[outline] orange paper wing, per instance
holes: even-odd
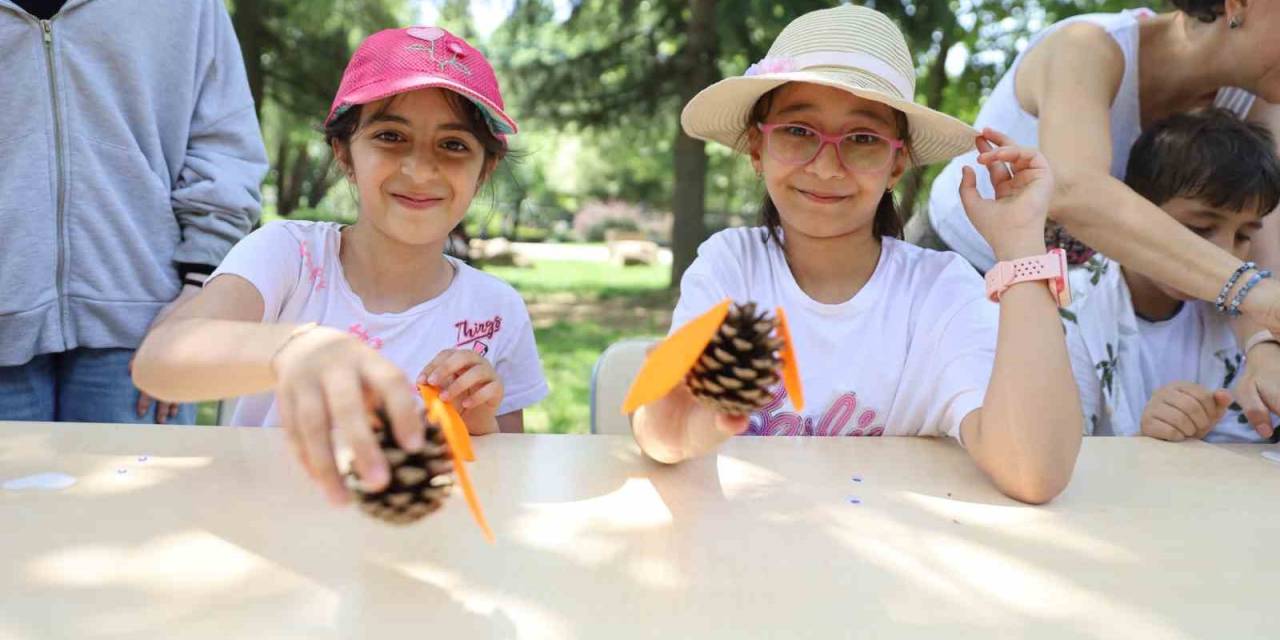
[[[782,375],[784,386],[796,411],[802,411],[804,406],[804,397],[800,379],[799,368],[794,345],[785,314],[782,307],[776,307],[777,331],[783,342],[783,346],[780,352],[782,363]]]
[[[657,345],[649,354],[631,386],[622,408],[622,414],[630,414],[640,407],[663,397],[680,383],[692,368],[727,316],[732,301],[726,299],[708,312],[692,320]]]
[[[463,420],[452,406],[439,398],[438,390],[427,385],[419,385],[419,391],[426,405],[428,418],[440,426],[449,448],[456,476],[474,520],[481,529],[487,541],[493,543],[496,539],[486,519],[465,465],[465,460],[474,460],[474,453],[471,448],[470,438]]]
[[[470,436],[464,421],[454,407],[450,403],[439,400],[439,389],[430,385],[419,385],[420,394],[429,410],[435,402],[439,401],[443,417],[435,422],[441,425],[450,444],[451,449],[455,450],[462,459],[470,462],[475,460],[474,452],[472,448]]]
[[[465,421],[461,417],[452,404],[442,401],[438,401],[448,416],[449,420],[453,425],[454,436],[457,441],[460,456],[467,462],[474,462],[476,458],[472,447],[472,443],[469,432],[465,425]]]

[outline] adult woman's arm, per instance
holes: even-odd
[[[1081,24],[1064,27],[1038,45],[1019,72],[1019,100],[1040,119],[1040,147],[1053,168],[1057,185],[1049,216],[1064,226],[1073,236],[1126,266],[1203,300],[1214,300],[1240,263],[1236,258],[1199,237],[1110,174],[1111,152],[1110,109],[1123,73],[1123,57],[1114,41],[1098,26]],[[1264,280],[1248,296],[1240,309],[1259,325],[1280,333],[1280,284]]]

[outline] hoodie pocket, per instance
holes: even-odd
[[[31,310],[56,299],[57,241],[57,223],[54,203],[53,154],[47,152],[51,144],[43,132],[34,132],[0,145],[0,230],[4,230],[0,237],[0,316]]]
[[[171,259],[180,240],[180,231],[170,204],[170,191],[158,175],[153,172],[141,152],[77,136],[72,144],[66,221],[70,244],[70,295],[91,300],[145,302],[168,301],[176,297],[179,287],[176,268]]]

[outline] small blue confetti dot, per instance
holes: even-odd
[[[144,455],[137,458],[138,462],[146,462],[149,460],[149,456]]]
[[[849,503],[857,505],[862,503],[861,499],[860,499],[856,497],[851,497],[847,499]]]
[[[127,473],[127,469],[123,468],[119,468],[118,470],[117,468],[117,474],[123,474]]]
[[[851,479],[851,480],[856,483],[860,483],[864,481],[863,480],[862,476],[858,475],[854,475]]]

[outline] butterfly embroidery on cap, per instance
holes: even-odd
[[[428,53],[431,61],[437,65],[438,71],[443,72],[446,68],[453,67],[465,75],[470,76],[472,72],[469,67],[459,60],[465,54],[462,46],[455,41],[449,41],[445,46],[451,56],[446,59],[441,59],[438,54],[437,43],[442,42],[446,32],[436,27],[417,27],[407,30],[408,35],[426,42],[426,44],[414,44],[407,46],[405,50]]]

